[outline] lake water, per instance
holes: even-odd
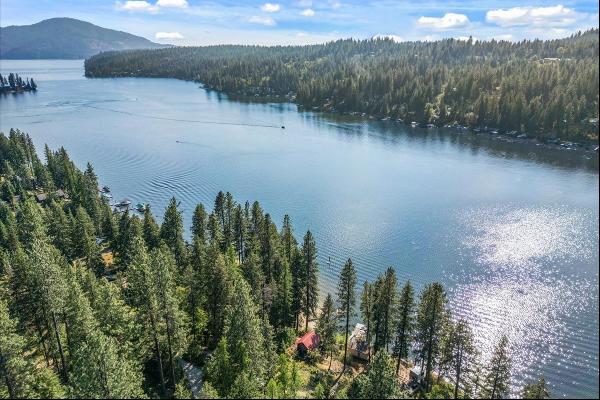
[[[598,264],[599,180],[597,155],[554,150],[539,146],[507,143],[481,136],[412,128],[390,122],[352,120],[299,111],[291,104],[238,102],[200,88],[197,84],[169,79],[84,79],[82,61],[0,61],[1,73],[14,72],[38,80],[39,92],[0,97],[0,129],[6,133],[13,126],[29,133],[40,151],[46,142],[53,148],[63,145],[81,168],[91,160],[103,184],[111,187],[116,199],[127,197],[134,202],[149,202],[158,218],[172,195],[179,199],[188,226],[195,203],[201,202],[211,208],[217,191],[230,191],[238,201],[258,200],[277,222],[289,212],[298,238],[310,227],[316,237],[321,268],[322,292],[333,289],[344,260],[351,256],[359,271],[359,281],[372,280],[390,265],[396,268],[401,283],[410,278],[417,286],[436,280],[446,284],[454,316],[470,319],[485,358],[502,333],[509,335],[514,359],[513,389],[543,373],[555,397],[598,397],[598,329],[599,289]]]

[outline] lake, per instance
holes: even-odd
[[[471,321],[484,358],[504,332],[512,344],[514,390],[543,373],[554,397],[598,397],[599,224],[599,182],[597,154],[557,150],[531,144],[510,143],[492,139],[487,135],[460,134],[439,129],[415,129],[393,122],[359,120],[298,111],[294,104],[234,101],[218,93],[206,91],[196,83],[167,79],[122,78],[114,79],[85,79],[82,61],[0,61],[0,70],[34,78],[39,84],[38,92],[0,97],[0,130],[7,133],[12,126],[30,134],[40,152],[45,142],[53,149],[63,145],[81,169],[91,160],[102,184],[110,186],[117,201],[125,196],[135,202],[148,202],[159,219],[171,196],[177,196],[188,227],[195,204],[201,202],[211,209],[217,191],[230,191],[239,202],[258,200],[280,227],[284,214],[290,214],[298,239],[309,227],[315,236],[319,252],[321,292],[333,291],[343,262],[350,256],[358,269],[359,281],[372,280],[389,266],[395,267],[402,285],[408,278],[418,287],[436,280],[445,284],[454,316]]]

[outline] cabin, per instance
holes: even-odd
[[[367,330],[365,325],[357,323],[349,339],[349,344],[350,354],[354,357],[360,360],[367,361],[369,360],[370,346],[367,340]]]
[[[41,203],[47,200],[47,194],[45,193],[39,193],[35,195],[37,202]]]
[[[314,331],[310,331],[298,338],[295,343],[298,355],[301,357],[305,357],[309,351],[312,351],[318,349],[320,345],[320,338],[318,334]]]

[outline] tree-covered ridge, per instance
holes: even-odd
[[[37,85],[32,78],[23,78],[17,74],[13,73],[9,73],[7,78],[3,77],[0,73],[0,93],[14,93],[26,91],[37,91]]]
[[[79,19],[61,17],[63,18],[50,18],[31,25],[12,26],[0,27],[0,59],[84,59],[102,51],[132,49],[140,49],[161,48],[167,46],[162,44],[152,42],[145,38],[120,31],[104,28]]]
[[[155,50],[102,53],[85,61],[86,77],[122,76],[169,77],[200,81],[210,88],[237,95],[284,96],[307,108],[346,113],[358,113],[435,125],[457,124],[521,132],[540,138],[560,137],[581,140],[597,140],[599,35],[596,29],[560,40],[508,42],[504,41],[462,41],[451,39],[434,42],[409,42],[399,43],[386,39],[358,40],[340,40],[322,45],[265,47],[257,46],[229,46],[183,47]]]
[[[191,222],[191,241],[184,240],[182,215],[175,197],[170,202],[159,225],[148,207],[142,216],[113,210],[104,197],[98,196],[98,179],[91,165],[81,172],[61,147],[57,152],[45,147],[45,163],[38,156],[29,135],[12,129],[8,137],[0,133],[0,398],[190,398],[190,392],[178,362],[185,358],[204,370],[201,398],[328,398],[467,397],[500,398],[508,394],[511,368],[510,347],[505,337],[500,340],[490,360],[481,360],[468,322],[452,319],[442,284],[428,284],[416,295],[410,281],[399,283],[394,268],[389,268],[373,282],[364,282],[360,296],[357,292],[356,267],[350,258],[341,269],[337,291],[319,302],[317,246],[310,230],[298,241],[288,215],[279,229],[258,202],[239,204],[230,193],[218,193],[211,212],[198,203]],[[366,325],[366,363],[356,363],[348,335],[357,317]],[[295,337],[313,329],[320,337],[320,345],[304,359],[293,358]],[[524,396],[549,396],[544,379],[526,386]],[[403,377],[414,364],[421,372],[408,381]]]

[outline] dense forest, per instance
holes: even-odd
[[[29,136],[15,129],[6,136],[0,133],[0,398],[188,398],[193,395],[199,398],[502,398],[511,393],[511,350],[506,336],[499,341],[491,357],[481,357],[468,321],[453,319],[443,285],[435,282],[416,289],[410,281],[399,282],[394,269],[389,268],[373,282],[357,283],[356,265],[349,258],[340,270],[338,287],[330,293],[321,293],[316,243],[310,231],[297,240],[289,216],[285,216],[280,229],[258,203],[237,203],[230,193],[218,192],[211,212],[200,203],[195,208],[190,230],[191,242],[185,239],[182,214],[174,197],[159,224],[148,207],[141,214],[113,208],[99,189],[99,181],[91,165],[79,171],[63,147],[55,152],[46,146],[42,162]],[[523,398],[547,398],[550,394],[542,377],[521,389]],[[350,333],[357,320],[364,324],[362,359],[353,354]],[[317,336],[316,345],[302,355],[296,337]],[[188,370],[202,371],[202,389],[188,386]]]
[[[517,132],[544,140],[560,138],[581,141],[598,141],[599,30],[595,29],[560,40],[527,40],[515,43],[504,41],[464,41],[449,39],[433,42],[411,42],[397,43],[389,39],[341,40],[321,45],[272,47],[242,46],[175,47],[165,49],[102,53],[85,61],[86,77],[124,76],[171,77],[202,82],[207,87],[233,95],[285,97],[308,109],[343,113],[358,114],[438,126],[458,124],[472,128]]]
[[[29,78],[24,79],[17,74],[13,73],[9,73],[8,78],[4,78],[0,73],[0,93],[14,93],[26,91],[37,91],[37,85],[34,81],[33,78],[29,79]]]

